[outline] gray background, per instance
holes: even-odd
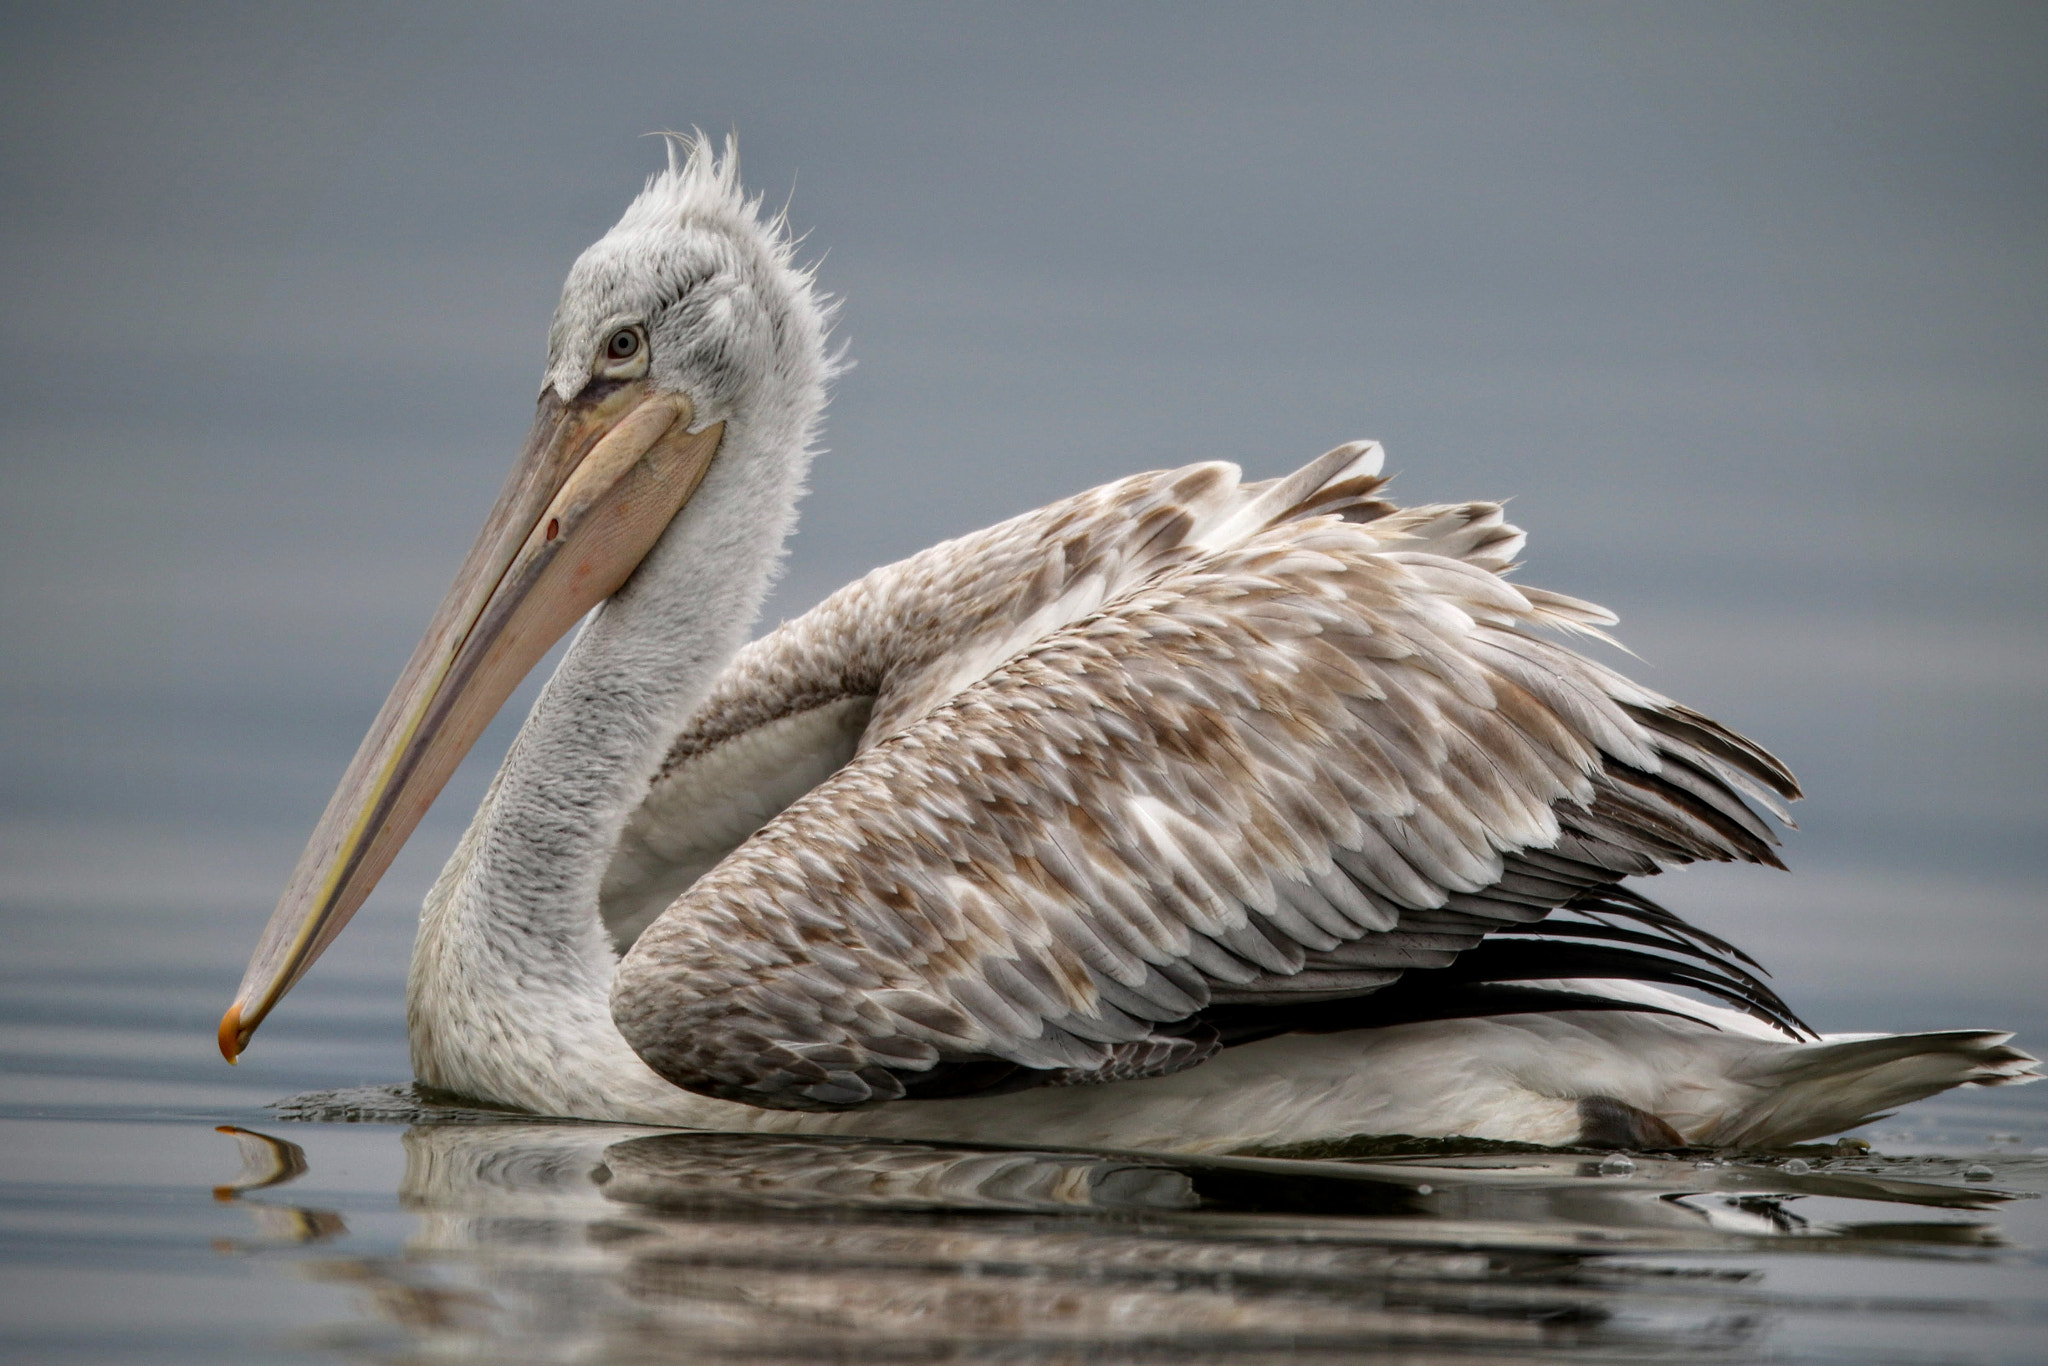
[[[2048,10],[2038,5],[775,6],[14,6],[0,49],[0,910],[14,974],[184,973],[196,1060],[306,832],[472,534],[529,420],[553,295],[573,254],[606,228],[662,154],[650,129],[738,130],[750,184],[791,209],[843,310],[851,357],[772,622],[876,563],[1123,472],[1217,456],[1266,476],[1357,435],[1385,440],[1404,500],[1508,495],[1533,541],[1525,577],[1619,609],[1638,677],[1764,739],[1808,784],[1790,875],[1716,870],[1668,879],[1659,894],[1755,948],[1824,1028],[2048,1022],[2039,1001],[2044,749],[2041,548]],[[307,1075],[394,1081],[404,1070],[399,989],[413,910],[510,733],[501,719],[352,931],[270,1033],[356,1022],[355,1043]]]

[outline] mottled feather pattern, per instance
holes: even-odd
[[[876,699],[857,756],[742,843],[651,925],[619,966],[612,1011],[624,1036],[658,1073],[688,1090],[769,1107],[824,1110],[901,1097],[963,1065],[995,1060],[1049,1083],[1120,1079],[1198,1064],[1214,1050],[1196,1018],[1202,1010],[1341,1000],[1452,962],[1492,932],[1521,927],[1618,878],[1698,859],[1773,862],[1771,829],[1751,802],[1797,795],[1788,772],[1752,744],[1549,638],[1612,622],[1601,609],[1503,579],[1523,541],[1492,503],[1399,510],[1378,499],[1377,448],[1342,447],[1286,479],[1242,485],[1229,465],[1200,465],[1121,480],[877,571],[744,650],[676,745],[657,785],[688,781],[695,760],[771,720],[851,696]]]

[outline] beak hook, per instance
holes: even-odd
[[[242,1004],[238,1001],[229,1007],[219,1024],[218,1041],[222,1055],[229,1064],[236,1064],[246,1042],[242,1036],[241,1025]]]

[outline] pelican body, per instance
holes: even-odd
[[[533,434],[474,548],[316,827],[220,1030],[230,1061],[362,902],[486,723],[550,645],[583,620],[424,907],[407,993],[413,1066],[423,1084],[537,1114],[696,1127],[1214,1151],[1385,1132],[1641,1146],[1783,1142],[1827,1133],[1950,1085],[2027,1079],[2033,1061],[1989,1031],[1815,1039],[1735,949],[1634,892],[1624,880],[1700,859],[1771,864],[1793,777],[1753,742],[1567,648],[1614,619],[1595,606],[1506,579],[1523,537],[1491,502],[1401,509],[1384,499],[1376,443],[1342,445],[1282,479],[1247,483],[1230,464],[1204,463],[1119,480],[875,571],[795,621],[747,642],[794,516],[831,380],[827,313],[779,218],[768,221],[702,139],[687,143],[568,275]]]

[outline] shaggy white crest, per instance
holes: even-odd
[[[699,424],[772,415],[748,412],[750,402],[782,407],[785,421],[809,406],[814,421],[833,368],[823,349],[833,307],[815,291],[814,268],[798,266],[786,214],[763,217],[761,196],[747,197],[739,182],[737,146],[729,137],[722,158],[703,134],[669,135],[670,165],[650,179],[613,228],[579,256],[569,273],[550,331],[548,381],[566,401],[590,379],[588,360],[602,337],[622,324],[645,327],[651,348],[650,375],[665,388],[691,395]]]

